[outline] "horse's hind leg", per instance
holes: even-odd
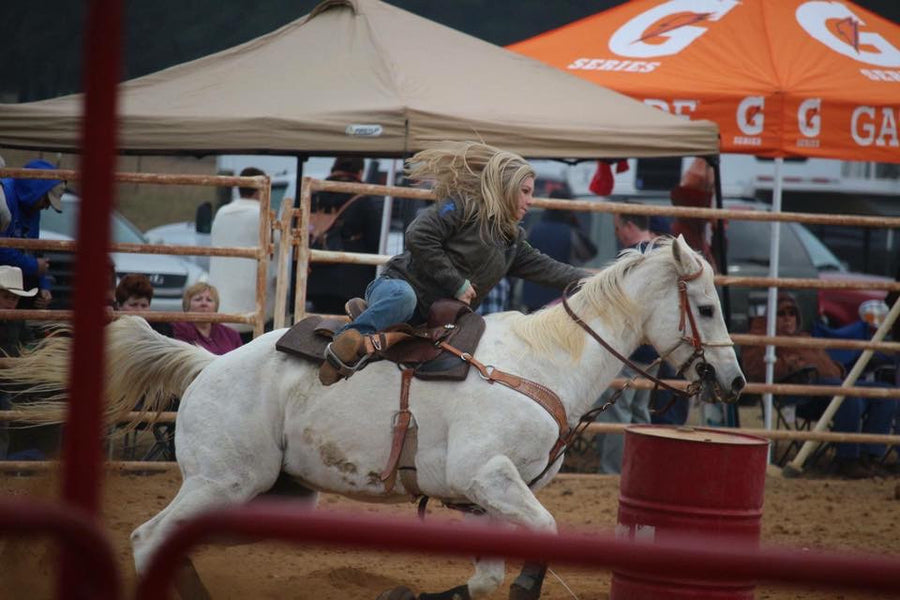
[[[217,481],[201,476],[190,476],[185,479],[177,494],[167,507],[132,533],[131,538],[136,569],[139,575],[144,571],[153,552],[176,525],[192,516],[212,507],[238,504],[249,500],[270,487],[277,477],[276,472],[268,482],[262,481],[241,481],[236,478],[226,481]]]

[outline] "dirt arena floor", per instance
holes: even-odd
[[[199,573],[215,599],[314,599],[318,600],[375,599],[383,590],[405,584],[417,591],[438,591],[462,584],[471,573],[468,559],[403,556],[259,543],[240,546],[202,548],[193,555]],[[772,475],[767,479],[763,524],[763,542],[809,548],[852,549],[881,554],[900,554],[900,503],[895,494],[898,479],[850,481],[818,479],[785,479]],[[103,520],[110,534],[129,594],[133,591],[134,579],[128,538],[131,531],[166,505],[179,488],[180,476],[175,472],[148,475],[108,474],[104,489]],[[538,496],[556,517],[562,530],[609,531],[615,526],[619,479],[615,476],[568,478],[561,476]],[[2,539],[0,543],[0,599],[52,598],[55,575],[55,550],[45,542]],[[58,493],[58,478],[49,474],[22,475],[0,475],[0,489],[3,496],[31,496],[50,500]],[[554,570],[580,600],[608,598],[610,574],[558,566]],[[757,599],[850,599],[876,597],[844,592],[759,586]],[[414,518],[414,507],[408,504],[387,506],[361,504],[324,494],[319,502],[322,509],[350,510]],[[553,575],[548,575],[542,599],[561,600],[573,597]],[[455,514],[434,504],[429,510],[431,519],[456,519]],[[506,598],[516,565],[509,565],[506,583],[492,598]]]

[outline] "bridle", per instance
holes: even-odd
[[[664,360],[681,346],[687,344],[693,347],[692,355],[679,367],[676,375],[680,377],[695,363],[699,379],[690,383],[684,391],[669,385],[617,351],[576,314],[567,301],[570,294],[579,283],[575,281],[567,287],[562,298],[562,304],[569,317],[615,357],[639,375],[653,381],[656,386],[661,387],[673,393],[673,396],[688,398],[698,394],[701,390],[704,380],[714,380],[715,370],[705,358],[705,348],[734,346],[730,339],[718,341],[703,341],[689,302],[686,284],[699,278],[703,272],[703,265],[698,262],[698,270],[692,273],[679,276],[677,282],[680,314],[679,323],[680,338],[676,344],[661,355],[651,366]],[[688,324],[691,331],[687,332]]]

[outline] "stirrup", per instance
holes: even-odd
[[[324,359],[343,377],[348,378],[365,366],[371,357],[370,353],[360,357],[354,365],[348,365],[341,360],[332,350],[333,341],[327,345],[324,351]]]

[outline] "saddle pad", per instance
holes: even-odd
[[[324,351],[330,339],[315,332],[323,320],[323,316],[311,315],[306,317],[291,327],[276,343],[276,350],[306,359],[319,364],[324,363]]]

